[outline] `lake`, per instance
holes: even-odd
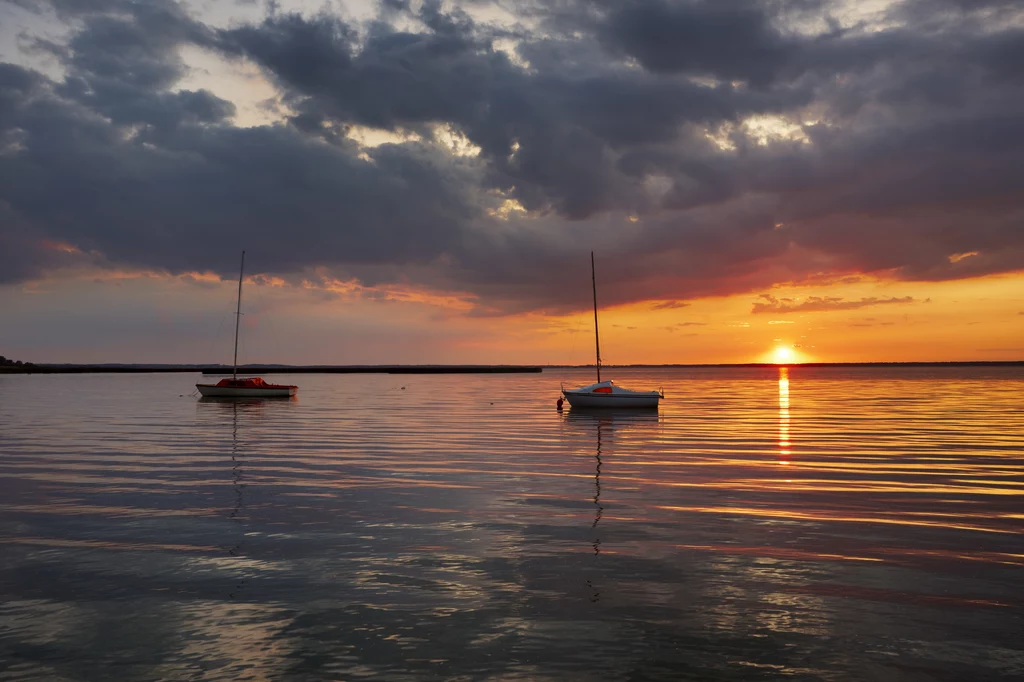
[[[605,377],[634,388],[663,388],[668,397],[654,414],[556,412],[557,387],[592,383],[591,371],[555,369],[528,375],[270,375],[269,379],[300,385],[296,401],[206,402],[191,396],[198,374],[0,375],[0,680],[498,680],[1012,680],[1024,675],[1024,367],[605,369]]]

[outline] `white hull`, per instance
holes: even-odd
[[[210,384],[196,384],[197,389],[203,397],[236,397],[241,398],[262,397],[267,398],[296,396],[297,388],[293,386],[256,388],[252,387],[227,387]]]
[[[638,393],[634,395],[614,394],[603,394],[581,393],[570,391],[564,391],[564,395],[571,407],[590,408],[657,408],[661,396],[657,393]]]

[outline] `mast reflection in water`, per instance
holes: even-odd
[[[263,420],[264,412],[268,403],[285,406],[296,403],[298,399],[274,400],[255,398],[203,397],[197,401],[197,410],[211,412],[199,415],[201,421],[206,417],[212,417],[212,426],[218,428],[226,425],[228,414],[230,418],[231,437],[229,451],[231,466],[231,484],[233,496],[233,504],[227,516],[234,525],[237,538],[227,551],[229,557],[240,558],[245,556],[243,549],[246,538],[248,522],[245,497],[246,486],[244,468],[249,455],[249,445],[253,439],[245,440],[240,433],[240,428],[252,430]],[[244,562],[239,562],[238,575],[233,587],[228,594],[229,599],[236,600],[246,584]]]
[[[571,408],[565,418],[569,423],[582,427],[584,431],[593,433],[595,438],[593,503],[594,507],[593,519],[590,525],[593,530],[593,539],[591,544],[595,560],[601,553],[602,543],[598,529],[604,510],[601,500],[602,486],[601,482],[602,468],[602,445],[613,442],[614,434],[635,426],[658,424],[658,413],[656,409],[648,410],[620,410],[598,409],[589,410],[577,408]],[[590,598],[592,602],[599,601],[600,594],[591,578],[585,582],[592,591]]]

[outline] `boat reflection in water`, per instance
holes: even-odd
[[[588,435],[592,434],[594,439],[594,479],[593,496],[594,512],[591,524],[593,539],[591,544],[594,556],[600,556],[601,544],[599,525],[605,512],[601,500],[601,478],[603,461],[602,457],[614,453],[614,442],[616,433],[622,438],[630,429],[647,426],[655,426],[660,422],[657,407],[636,409],[582,408],[572,407],[564,417],[565,422]],[[585,582],[591,591],[590,601],[597,602],[600,598],[600,592],[592,577]]]
[[[295,397],[283,399],[269,400],[261,398],[217,397],[203,396],[197,402],[201,426],[208,419],[209,426],[219,432],[230,423],[231,431],[231,443],[227,449],[231,462],[231,482],[233,494],[233,504],[227,518],[236,526],[237,536],[227,551],[230,557],[239,558],[244,556],[243,548],[248,524],[248,515],[246,509],[244,468],[253,454],[251,444],[256,440],[251,436],[247,439],[240,436],[240,429],[252,431],[264,418],[268,405],[273,410],[297,401]],[[245,574],[238,575],[228,597],[234,600],[245,585]]]

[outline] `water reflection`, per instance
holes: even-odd
[[[564,418],[568,424],[572,425],[588,435],[592,435],[594,444],[593,469],[593,495],[592,500],[594,507],[593,519],[590,526],[593,531],[591,545],[595,559],[601,554],[602,542],[598,528],[605,509],[601,501],[602,486],[601,482],[603,449],[612,442],[616,432],[621,436],[628,430],[647,425],[657,425],[659,418],[658,409],[624,410],[590,409],[571,408]],[[586,584],[591,591],[590,602],[598,602],[601,593],[592,579],[587,579]]]
[[[610,427],[616,432],[621,432],[625,430],[659,423],[661,414],[657,408],[634,408],[630,409],[588,408],[571,407],[565,414],[564,418],[566,423],[584,428],[593,429],[596,424],[600,423]]]
[[[303,402],[195,401],[166,396],[168,379],[141,376],[77,377],[56,393],[46,377],[29,377],[0,396],[0,678],[100,680],[189,679],[609,679],[823,680],[1022,679],[1020,570],[1024,563],[1020,497],[1024,490],[1023,370],[1004,380],[948,372],[938,379],[887,368],[860,372],[774,367],[745,370],[623,371],[624,383],[663,382],[674,397],[655,414],[555,411],[543,395],[551,376],[432,376],[399,391],[389,376],[311,376]]]
[[[242,468],[243,460],[240,456],[238,445],[238,418],[239,404],[236,400],[232,405],[232,444],[231,448],[232,472],[232,483],[235,496],[235,504],[228,517],[239,525],[239,538],[237,543],[229,549],[229,555],[233,557],[241,555],[245,536],[245,525],[242,516],[245,504],[244,499],[244,490],[246,484],[242,482],[243,473]],[[238,593],[244,588],[245,582],[243,575],[236,584],[234,590],[228,594],[230,599],[235,599]]]
[[[778,424],[778,440],[779,464],[786,465],[790,464],[791,449],[790,430],[790,404],[789,381],[789,367],[779,367],[778,392],[779,415]]]
[[[596,462],[595,473],[595,488],[594,503],[596,507],[595,517],[592,526],[595,530],[602,516],[603,508],[600,503],[601,483],[600,485],[601,462],[601,431],[602,425],[599,422],[597,432],[597,445],[595,457]],[[599,553],[600,539],[595,539],[594,544],[595,554]]]
[[[230,419],[231,439],[228,451],[231,463],[231,482],[233,498],[233,505],[228,514],[228,518],[236,528],[237,538],[227,551],[229,557],[236,560],[245,557],[244,547],[248,524],[245,496],[246,487],[244,467],[248,461],[248,441],[240,436],[240,421],[243,429],[247,426],[254,426],[264,419],[264,412],[268,404],[268,400],[257,398],[203,397],[197,402],[197,410],[214,410],[213,414],[205,415],[212,417],[217,427],[227,426]],[[232,588],[228,593],[228,599],[237,600],[240,592],[245,588],[246,580],[244,571],[240,571]],[[296,402],[292,399],[269,401],[275,403]]]

